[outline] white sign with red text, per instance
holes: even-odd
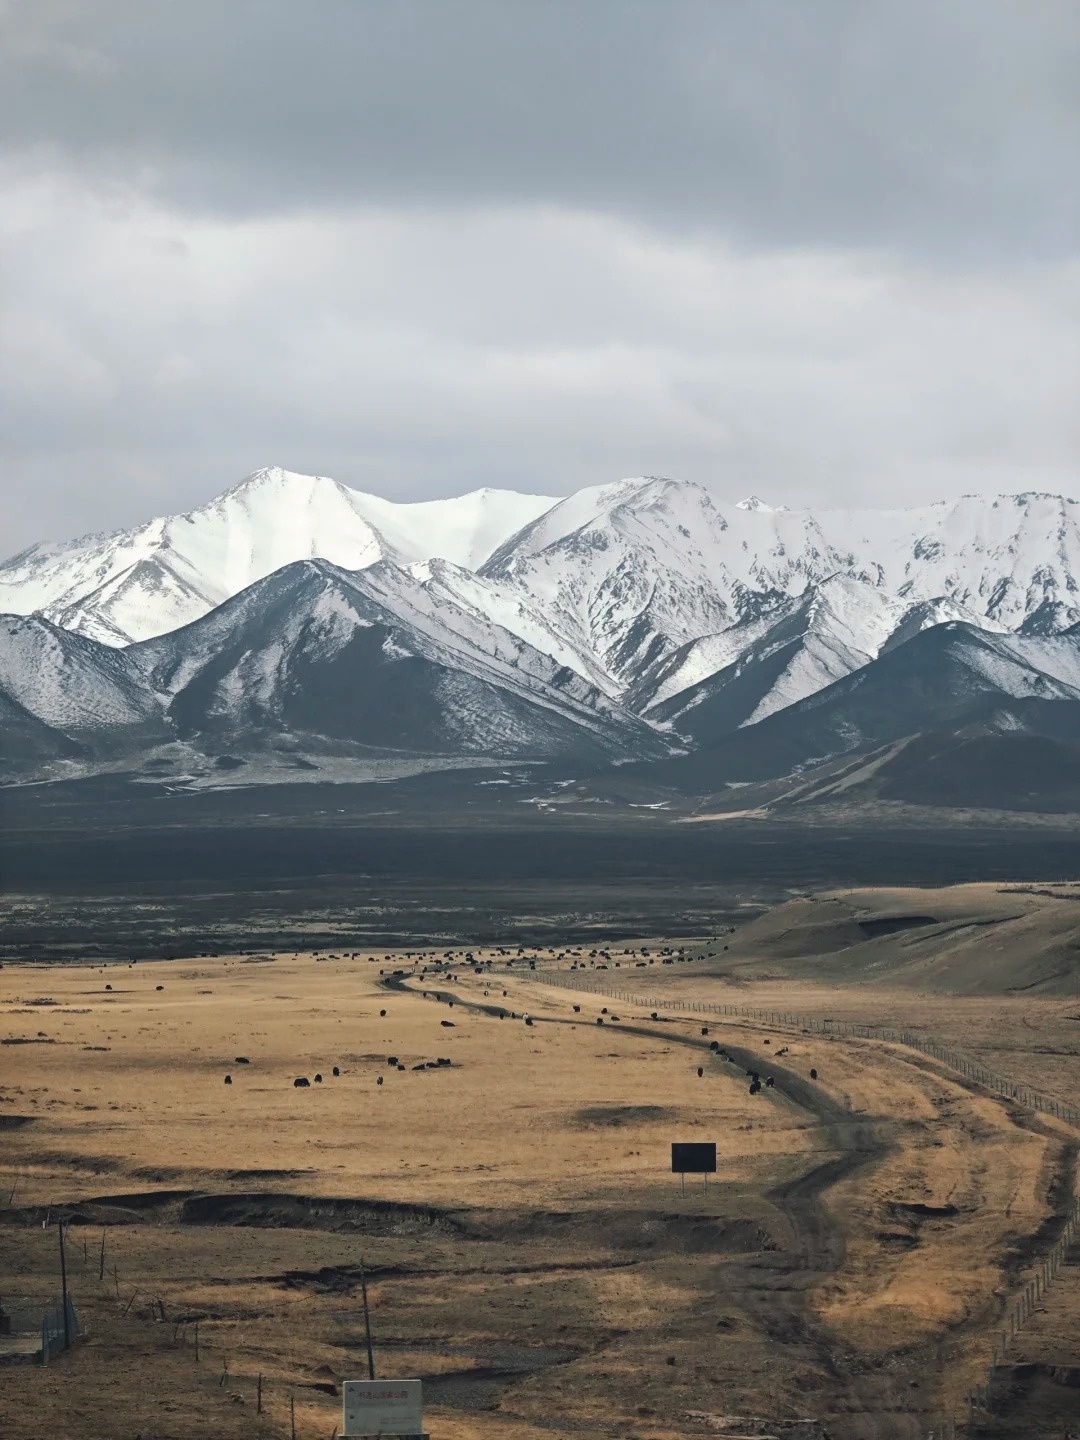
[[[343,1382],[343,1437],[412,1436],[422,1434],[422,1382],[418,1380],[388,1380],[384,1381],[357,1380]]]

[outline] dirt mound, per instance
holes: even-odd
[[[575,1118],[577,1124],[584,1127],[618,1128],[646,1123],[675,1120],[677,1112],[669,1107],[646,1105],[602,1106],[587,1107],[577,1111]]]
[[[205,1194],[190,1196],[182,1205],[179,1218],[181,1224],[325,1230],[391,1236],[436,1232],[456,1235],[462,1231],[462,1224],[449,1214],[438,1209],[385,1201],[313,1197],[267,1192],[246,1194]]]
[[[697,1255],[731,1255],[776,1250],[777,1243],[768,1227],[770,1215],[765,1208],[760,1216],[722,1217],[673,1211],[600,1209],[565,1211],[520,1211],[474,1215],[478,1232],[489,1238],[519,1242],[554,1241],[592,1242],[615,1251]]]
[[[793,978],[845,983],[872,982],[904,985],[955,994],[1033,994],[1046,996],[1080,994],[1080,886],[1065,883],[1042,886],[964,885],[935,890],[895,889],[854,890],[792,900],[770,911],[740,931],[725,962],[725,973],[746,978]]]

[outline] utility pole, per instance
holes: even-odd
[[[366,1343],[368,1360],[369,1380],[376,1380],[369,1306],[364,1265],[361,1259],[360,1264],[360,1276],[365,1325]]]

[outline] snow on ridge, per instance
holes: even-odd
[[[652,743],[649,726],[591,687],[588,682],[479,612],[462,610],[449,595],[433,594],[430,586],[403,568],[385,560],[361,572],[348,571],[321,560],[298,562],[258,582],[220,608],[172,635],[146,641],[128,651],[166,706],[204,675],[212,696],[210,711],[215,720],[244,728],[258,715],[277,715],[299,664],[301,674],[332,660],[360,628],[382,628],[381,653],[390,661],[414,656],[441,666],[448,676],[483,684],[494,706],[532,715],[532,726],[571,725],[610,745]],[[431,570],[452,569],[447,562],[434,561]]]
[[[16,700],[26,710],[53,728],[70,732],[135,725],[158,716],[158,706],[131,675],[121,653],[64,630],[40,616],[0,615],[0,692]]]
[[[457,497],[413,502],[395,502],[353,491],[362,503],[361,508],[406,561],[443,559],[470,570],[476,570],[509,535],[513,535],[558,503],[557,498],[484,487]]]
[[[735,508],[742,511],[759,512],[770,514],[786,511],[789,507],[785,506],[772,506],[755,495],[751,495],[736,503]]]
[[[989,635],[980,634],[981,646],[979,663],[986,666],[986,672],[999,679],[1002,673],[987,657],[993,655],[1021,672],[1033,672],[1037,678],[1030,682],[1031,688],[1012,689],[1012,694],[1044,693],[1043,677],[1063,687],[1070,697],[1080,699],[1080,636],[1022,636],[1004,633]],[[1029,684],[1025,675],[1024,685]]]
[[[457,665],[490,664],[518,684],[548,685],[560,669],[573,674],[590,703],[618,707],[633,693],[649,711],[738,661],[750,664],[784,650],[783,669],[750,718],[755,721],[862,665],[930,625],[959,620],[1005,636],[1031,621],[1025,640],[1052,633],[1054,617],[1080,614],[1080,511],[1073,500],[1032,491],[1014,496],[970,496],[907,509],[785,509],[751,496],[734,504],[717,500],[699,484],[643,475],[585,488],[563,499],[485,488],[451,499],[398,503],[332,481],[267,466],[191,512],[108,535],[34,547],[0,566],[0,608],[41,612],[59,627],[116,648],[135,638],[171,634],[246,592],[253,584],[299,562],[351,576],[359,610],[330,584],[309,617],[321,645],[345,645],[366,605],[399,615]],[[219,637],[247,611],[226,604],[220,621],[202,633]],[[1055,684],[1072,684],[1067,653],[1048,649],[1045,663],[1062,667]]]
[[[220,495],[184,514],[154,519],[137,527],[29,549],[0,566],[0,608],[21,613],[41,611],[64,627],[114,645],[161,635],[205,613],[258,579],[295,560],[316,556],[350,569],[362,569],[384,558],[403,563],[442,554],[474,569],[503,540],[557,502],[553,499],[485,488],[457,498],[401,504],[352,490],[332,479],[267,467],[252,473]]]

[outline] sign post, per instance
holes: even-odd
[[[703,1188],[707,1192],[708,1174],[717,1172],[716,1145],[711,1142],[671,1142],[671,1171],[680,1175],[682,1192],[685,1193],[685,1174],[701,1174],[703,1178]]]
[[[418,1380],[348,1380],[343,1383],[343,1437],[393,1437],[397,1440],[429,1440],[422,1428],[422,1382]]]

